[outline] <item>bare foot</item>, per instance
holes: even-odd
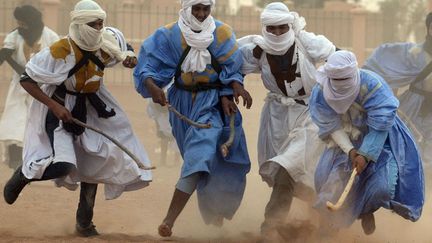
[[[160,236],[165,237],[170,237],[172,234],[172,225],[171,227],[168,223],[164,222],[159,226],[158,231]]]

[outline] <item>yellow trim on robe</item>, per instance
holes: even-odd
[[[216,29],[217,44],[218,46],[222,44],[226,41],[230,39],[232,37],[233,33],[233,32],[230,26],[226,24],[224,24],[220,26]]]
[[[77,92],[92,93],[98,91],[100,85],[100,81],[93,81],[89,82],[92,84],[87,84],[87,81],[95,76],[99,76],[101,80],[103,76],[103,71],[96,70],[97,66],[91,61],[89,61],[88,64],[80,68],[75,74],[75,78],[76,82],[75,87],[75,91]],[[77,64],[81,58],[83,58],[83,56],[77,45],[71,40],[72,47],[74,51],[75,55],[75,60]]]
[[[177,21],[170,23],[164,26],[164,28],[169,29],[167,30],[171,30],[177,22]]]
[[[63,38],[53,43],[50,47],[50,52],[53,58],[58,59],[66,59],[67,56],[71,54],[71,51],[69,42],[67,38]]]
[[[205,75],[197,75],[195,76],[194,74],[193,78],[194,84],[201,83],[209,83],[210,79],[210,77]]]
[[[98,90],[99,90],[100,85],[100,81],[92,81],[87,83],[86,83],[83,89],[82,90],[83,93],[93,93],[97,91]]]
[[[193,85],[193,80],[192,76],[193,76],[191,72],[185,73],[182,72],[181,74],[181,78],[185,86],[186,85]]]
[[[223,56],[218,58],[218,60],[220,63],[224,63],[227,60],[238,50],[238,47],[237,42],[232,49],[226,54]]]

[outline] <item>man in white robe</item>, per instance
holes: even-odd
[[[89,0],[79,1],[71,13],[71,23],[68,37],[60,40],[33,57],[26,66],[25,72],[21,78],[21,84],[35,99],[30,108],[31,117],[27,125],[24,143],[23,166],[18,169],[4,187],[4,197],[7,203],[13,204],[24,187],[31,181],[55,179],[59,185],[69,185],[69,182],[80,182],[81,190],[76,219],[76,230],[79,235],[86,237],[98,234],[92,221],[95,198],[98,183],[105,184],[105,199],[115,199],[125,191],[137,190],[148,185],[151,180],[151,173],[147,170],[142,169],[127,155],[111,141],[99,134],[71,123],[74,118],[98,128],[122,143],[130,151],[148,168],[150,163],[144,148],[135,135],[125,113],[103,84],[103,71],[105,67],[122,61],[124,66],[133,67],[136,60],[120,50],[118,43],[113,35],[104,30],[105,13],[96,2]]]
[[[10,62],[15,62],[14,71],[9,87],[3,112],[0,121],[0,146],[2,146],[5,154],[3,160],[8,164],[10,168],[15,169],[22,163],[22,145],[24,137],[24,132],[27,119],[27,114],[32,98],[19,84],[19,80],[25,65],[30,58],[42,49],[49,46],[59,39],[58,35],[53,31],[44,25],[41,12],[32,6],[28,5],[24,5],[14,9],[14,16],[17,22],[18,27],[7,35],[4,41],[3,47],[0,51],[0,63]]]
[[[258,141],[258,157],[260,168],[259,172],[265,182],[274,189],[265,210],[265,220],[261,227],[261,232],[266,239],[281,240],[276,228],[283,224],[290,208],[293,197],[312,203],[314,197],[313,184],[313,178],[316,164],[324,147],[323,143],[319,141],[317,134],[318,130],[311,120],[308,107],[308,101],[311,90],[315,83],[316,64],[323,61],[335,51],[335,46],[323,36],[317,36],[304,30],[305,20],[296,13],[291,11],[282,3],[270,3],[261,13],[262,36],[254,35],[238,39],[244,59],[242,70],[244,74],[253,73],[260,73],[265,87],[269,90],[261,115],[260,127]]]

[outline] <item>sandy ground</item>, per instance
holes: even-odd
[[[63,188],[56,188],[52,182],[33,183],[25,189],[15,204],[11,206],[0,200],[0,242],[158,242],[162,241],[175,242],[257,242],[259,238],[259,227],[263,219],[264,208],[270,195],[270,189],[261,180],[257,172],[256,147],[259,116],[266,90],[257,82],[248,82],[247,87],[254,96],[254,105],[252,110],[243,110],[244,122],[252,164],[244,199],[240,208],[232,221],[226,222],[222,229],[204,225],[199,214],[196,197],[194,195],[178,219],[174,229],[174,237],[167,239],[160,238],[157,233],[157,228],[166,213],[180,169],[180,162],[170,160],[170,167],[159,167],[154,172],[154,180],[149,187],[142,190],[123,194],[119,199],[108,201],[103,199],[102,187],[99,188],[95,210],[94,221],[101,235],[90,239],[80,238],[74,235],[75,213],[79,195],[78,191],[71,192]],[[431,201],[427,199],[422,218],[416,223],[409,222],[386,210],[382,209],[376,214],[377,230],[372,236],[364,236],[358,221],[350,229],[340,231],[338,235],[331,239],[321,239],[316,236],[314,227],[287,227],[286,231],[286,242],[432,242],[432,216]],[[109,88],[127,112],[135,130],[145,147],[154,165],[158,166],[159,156],[158,141],[155,130],[155,124],[146,115],[147,102],[134,91],[132,85],[109,85]],[[316,225],[315,216],[302,202],[294,201],[291,214],[288,220],[293,225],[297,225],[308,217],[312,218],[312,224]],[[3,164],[0,164],[0,189],[13,172]],[[7,82],[0,82],[0,109],[2,111],[7,90]],[[173,158],[172,153],[169,158]]]

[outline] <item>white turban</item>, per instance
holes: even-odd
[[[116,42],[119,46],[121,51],[123,52],[127,51],[127,42],[123,34],[119,29],[112,27],[106,27],[105,29],[106,33],[115,38]]]
[[[291,12],[285,4],[279,2],[275,2],[267,5],[261,14],[262,33],[262,37],[258,36],[253,41],[256,45],[260,46],[265,52],[274,55],[284,55],[293,44],[294,43],[296,34],[301,30],[303,30],[306,24],[304,18],[299,16],[296,12]],[[289,24],[290,29],[287,33],[277,36],[267,31],[267,26],[275,26],[284,25]]]
[[[103,41],[102,34],[104,30],[97,30],[87,25],[87,23],[95,21],[99,19],[104,20],[106,19],[106,14],[97,3],[91,0],[82,0],[76,4],[74,10],[70,13],[71,19],[71,23],[69,29],[69,34],[72,40],[82,49],[88,51],[95,51],[101,48]]]
[[[214,39],[213,34],[216,28],[215,22],[212,16],[210,14],[202,23],[192,15],[192,6],[199,4],[214,6],[216,0],[181,0],[182,8],[179,13],[179,19],[178,24],[187,44],[192,48],[186,57],[181,67],[183,72],[200,72],[204,71],[207,65],[211,63],[211,56],[207,48],[210,46]],[[201,31],[198,33],[194,31]]]
[[[123,60],[128,56],[135,57],[135,55],[133,51],[129,51],[128,49],[127,42],[123,34],[119,29],[112,27],[105,27],[104,35],[103,36],[105,40],[111,43],[112,43],[111,50],[112,52],[112,50],[116,50],[116,52],[113,56],[119,55],[120,57],[119,61]],[[106,43],[102,48],[102,49],[108,53],[110,50],[105,48]],[[121,48],[119,49],[120,53],[117,53],[118,48],[117,47]]]
[[[181,4],[183,9],[185,9],[189,7],[191,7],[198,4],[209,5],[215,6],[216,0],[181,0]]]
[[[346,51],[337,51],[328,58],[327,63],[318,69],[317,78],[317,82],[322,85],[323,89],[324,98],[331,108],[335,110],[339,114],[345,114],[349,108],[353,103],[358,95],[360,90],[360,74],[358,68],[358,64],[355,56],[352,52]]]
[[[113,43],[110,39],[106,40],[107,34],[104,29],[98,30],[87,25],[89,23],[100,19],[105,21],[106,17],[105,11],[95,2],[91,0],[82,0],[76,4],[74,10],[70,13],[71,19],[71,23],[69,29],[69,36],[80,48],[86,51],[94,51],[101,49],[113,58],[117,59],[118,61],[122,61],[127,57],[121,51],[117,43]]]

